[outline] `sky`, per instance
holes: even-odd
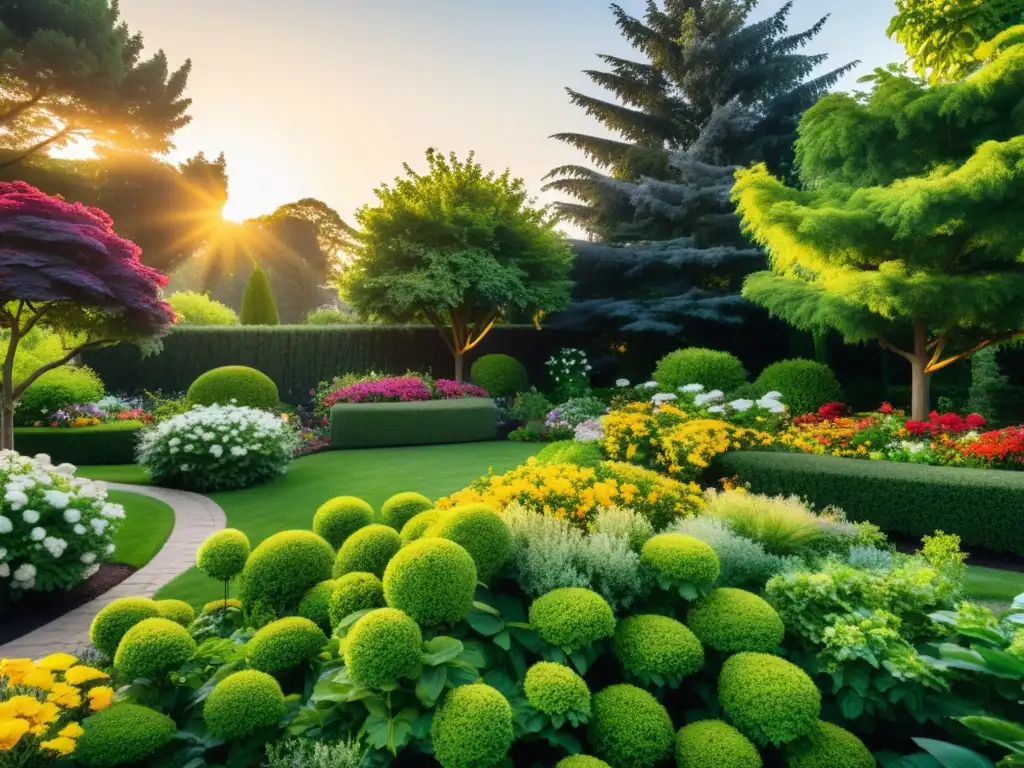
[[[422,170],[427,147],[464,154],[473,149],[484,167],[512,170],[544,204],[558,197],[541,191],[544,176],[555,166],[586,161],[576,149],[548,137],[560,131],[608,135],[598,123],[568,101],[565,87],[602,97],[581,70],[601,68],[596,53],[637,57],[618,32],[607,3],[599,0],[215,0],[121,0],[122,14],[132,30],[143,32],[147,50],[164,49],[174,67],[189,57],[194,63],[187,94],[193,99],[192,124],[176,134],[174,160],[203,151],[212,156],[225,152],[231,184],[225,216],[238,220],[270,212],[283,203],[314,196],[333,206],[350,224],[358,207],[374,201],[373,188],[401,174],[403,161]],[[893,0],[794,0],[790,31],[808,27],[824,14],[832,14],[829,23],[806,51],[829,53],[831,67],[859,59],[864,63],[839,86],[851,90],[861,74],[902,57],[901,50],[884,36],[893,8]],[[641,16],[646,0],[619,0],[627,12]],[[782,0],[763,0],[754,17],[775,12]]]

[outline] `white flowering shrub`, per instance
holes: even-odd
[[[284,473],[300,440],[294,428],[281,418],[257,409],[232,405],[195,406],[192,410],[160,423],[142,434],[138,450],[138,461],[157,484],[201,492],[246,488]]]
[[[0,505],[0,607],[32,590],[43,592],[70,589],[96,572],[100,564],[109,560],[114,551],[114,538],[125,513],[122,506],[108,502],[104,485],[73,476],[77,468],[69,464],[53,466],[48,456],[41,454],[32,459],[12,451],[0,451],[0,479],[2,498]]]
[[[554,385],[557,401],[564,402],[573,398],[578,398],[587,396],[590,390],[590,375],[592,367],[589,363],[585,352],[579,349],[571,348],[565,348],[549,359],[546,364],[549,375]]]

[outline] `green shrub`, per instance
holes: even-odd
[[[538,662],[528,669],[522,686],[529,703],[539,711],[548,715],[565,715],[571,712],[589,716],[591,708],[591,693],[584,679],[566,665],[550,662]]]
[[[724,664],[719,678],[718,689],[719,701],[726,715],[741,732],[757,744],[781,744],[791,742],[810,733],[817,723],[821,707],[821,695],[808,675],[792,663],[771,655],[745,652],[730,657]]]
[[[600,441],[578,442],[574,440],[566,440],[551,443],[544,447],[536,456],[537,462],[542,465],[557,464],[574,464],[582,467],[597,468],[606,458],[600,447]]]
[[[193,404],[210,406],[217,404],[221,405],[236,404],[243,407],[249,407],[271,411],[279,407],[280,400],[277,386],[270,378],[256,369],[243,366],[226,366],[211,370],[198,377],[188,389],[187,397]]]
[[[210,578],[220,581],[228,581],[242,573],[251,552],[249,539],[242,531],[228,528],[217,532],[206,539],[197,551],[196,562],[198,568]]]
[[[358,611],[385,607],[383,584],[377,576],[371,573],[353,572],[343,576],[333,582],[334,586],[329,605],[330,627],[335,627],[346,617]]]
[[[787,746],[787,767],[792,768],[875,768],[876,762],[871,752],[858,737],[838,726],[827,722],[818,722],[807,736]]]
[[[437,519],[441,515],[441,510],[432,509],[419,513],[409,520],[401,529],[400,539],[403,547],[423,537],[428,529]]]
[[[334,549],[338,550],[353,533],[373,523],[374,513],[373,507],[363,500],[352,496],[340,496],[327,501],[317,509],[313,519],[312,530],[329,542]]]
[[[614,654],[624,669],[648,685],[652,681],[660,686],[666,682],[675,686],[682,679],[700,670],[704,663],[704,652],[700,642],[686,626],[669,617],[657,615],[634,615],[620,621],[616,630],[613,645]]]
[[[433,508],[433,502],[422,494],[411,492],[403,492],[395,495],[386,500],[381,508],[381,518],[384,523],[392,527],[398,531],[402,531],[407,522],[417,515]]]
[[[399,551],[387,566],[383,580],[384,595],[389,606],[404,611],[424,627],[431,627],[463,619],[471,610],[478,579],[474,560],[464,548],[449,540],[434,538],[423,538],[411,543]]]
[[[311,621],[319,627],[325,633],[330,634],[332,627],[330,616],[330,606],[338,581],[333,579],[322,582],[309,589],[300,602],[298,608],[298,615]]]
[[[336,404],[331,408],[331,444],[335,449],[460,443],[495,440],[497,436],[497,408],[490,398],[464,398],[462,399],[385,403]]]
[[[296,738],[291,738],[267,745],[267,761],[264,768],[361,768],[365,749],[357,738],[350,737],[343,741],[327,742],[304,736]]]
[[[676,736],[675,751],[677,765],[690,768],[761,768],[762,760],[755,746],[738,731],[720,720],[704,720],[692,723],[680,729]]]
[[[499,691],[481,682],[452,689],[435,715],[431,731],[437,761],[445,768],[465,768],[469,766],[492,768],[501,764],[515,740],[511,706]]]
[[[621,684],[611,686],[594,695],[592,701],[593,715],[588,726],[588,741],[598,755],[615,768],[648,768],[671,756],[675,732],[669,713],[650,693],[634,686]]]
[[[487,391],[491,397],[514,397],[518,392],[526,391],[529,387],[529,378],[525,367],[517,360],[509,355],[499,354],[489,354],[481,357],[474,362],[471,368],[470,377],[472,382]]]
[[[89,768],[112,768],[137,764],[174,739],[178,730],[174,721],[169,717],[152,709],[131,703],[121,702],[86,719],[82,724],[85,732],[78,738],[74,752],[74,760]]]
[[[719,577],[720,567],[717,555],[709,545],[695,538],[673,533],[664,533],[653,537],[645,543],[641,551],[641,564],[651,570],[659,580],[665,580],[695,584],[711,584]]]
[[[270,611],[277,616],[285,614],[295,607],[309,589],[321,582],[331,578],[334,551],[324,539],[309,531],[285,531],[270,536],[254,549],[243,569],[239,595],[248,612],[257,610]]]
[[[736,534],[723,519],[703,515],[697,517],[681,520],[671,526],[666,532],[678,533],[700,539],[711,546],[715,551],[720,561],[720,573],[715,586],[742,588],[760,591],[771,577],[785,569],[789,560],[784,557],[766,552],[762,544]]]
[[[44,374],[26,389],[19,399],[15,413],[15,425],[20,426],[46,426],[50,415],[71,405],[90,404],[98,401],[104,396],[104,386],[99,376],[90,368],[82,366],[64,365]]]
[[[388,608],[380,608],[364,615],[353,624],[345,638],[344,647],[344,657],[346,669],[352,680],[365,687],[378,688],[402,678],[409,678],[414,675],[421,661],[423,640],[420,628],[411,617],[399,610]]]
[[[256,632],[248,642],[246,650],[251,667],[257,670],[271,674],[278,674],[294,668],[316,657],[327,642],[327,637],[317,624],[307,618],[299,617],[288,617],[268,624]]]
[[[272,288],[265,272],[259,266],[255,266],[246,284],[242,302],[241,323],[246,326],[277,326],[280,321]]]
[[[217,683],[208,696],[203,707],[203,718],[207,727],[215,737],[227,740],[234,740],[255,734],[259,730],[276,725],[285,713],[285,701],[280,685],[271,675],[255,670],[245,670],[231,674]]]
[[[841,402],[844,398],[842,389],[832,370],[826,365],[810,360],[794,359],[776,362],[764,369],[755,382],[759,394],[775,391],[782,393],[782,402],[789,407],[790,413],[794,416],[815,412],[823,405],[834,402]]]
[[[128,680],[139,678],[157,679],[176,669],[190,659],[195,652],[196,645],[187,629],[177,622],[162,618],[148,618],[135,625],[124,634],[114,656],[114,665],[121,677]]]
[[[732,653],[745,651],[769,653],[775,651],[782,642],[785,629],[783,621],[775,609],[759,596],[747,591],[730,588],[719,588],[707,596],[687,613],[687,624],[701,642],[721,653]]]
[[[25,427],[15,429],[15,449],[23,455],[32,456],[42,453],[50,456],[54,464],[69,463],[76,465],[111,466],[136,463],[136,448],[140,435],[145,427],[139,421],[120,421],[106,423],[90,427],[65,428]]]
[[[146,598],[121,598],[113,601],[100,610],[92,621],[90,629],[90,641],[103,654],[112,659],[125,633],[141,621],[160,617],[157,602]]]
[[[173,599],[158,600],[156,603],[160,618],[168,619],[175,622],[186,628],[196,619],[196,613],[193,607],[184,601]]]
[[[529,609],[529,622],[546,642],[570,652],[612,636],[615,631],[615,621],[611,607],[602,596],[588,589],[570,587],[557,589],[534,600]]]
[[[347,538],[339,550],[334,565],[334,574],[335,578],[351,572],[366,572],[381,577],[388,563],[401,547],[399,533],[387,525],[373,524],[360,529]]]
[[[302,322],[307,325],[325,326],[346,325],[354,324],[359,322],[359,318],[352,313],[344,309],[329,306],[325,306],[309,311]]]
[[[747,371],[738,358],[726,352],[700,348],[687,348],[670,353],[659,361],[654,372],[654,378],[663,392],[676,392],[680,387],[690,384],[701,384],[708,390],[721,390],[728,393],[746,383],[748,379]]]
[[[611,768],[606,762],[594,757],[583,755],[574,755],[562,759],[556,764],[555,768]]]
[[[633,551],[639,553],[646,542],[654,536],[654,527],[647,518],[631,509],[612,506],[600,508],[595,517],[593,524],[592,533],[605,535],[626,540]]]
[[[176,324],[181,325],[204,326],[230,326],[239,324],[239,319],[235,312],[228,306],[211,298],[206,294],[194,291],[179,291],[170,295],[166,300],[177,316]]]
[[[807,506],[803,500],[796,496],[782,497],[771,497],[739,490],[730,490],[720,493],[708,494],[708,502],[704,511],[706,516],[721,519],[738,535],[760,543],[768,552],[779,555],[801,554],[827,537],[829,529]]]
[[[468,504],[443,511],[424,535],[453,541],[468,551],[476,565],[478,579],[485,583],[500,572],[511,554],[511,536],[505,523],[493,508],[485,504]]]

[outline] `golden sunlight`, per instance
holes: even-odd
[[[49,151],[49,156],[57,159],[66,160],[84,160],[95,159],[97,156],[94,150],[95,143],[88,139],[80,136],[75,136],[63,146]]]

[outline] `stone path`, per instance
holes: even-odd
[[[0,646],[0,658],[38,658],[57,651],[72,652],[89,643],[89,630],[93,617],[111,601],[124,597],[151,597],[163,586],[194,565],[196,552],[200,544],[211,534],[226,526],[225,512],[214,502],[202,495],[160,488],[106,483],[110,490],[126,491],[155,498],[171,506],[175,515],[173,530],[160,552],[145,566],[127,579],[94,600],[11,642]],[[46,600],[45,595],[35,599]]]

